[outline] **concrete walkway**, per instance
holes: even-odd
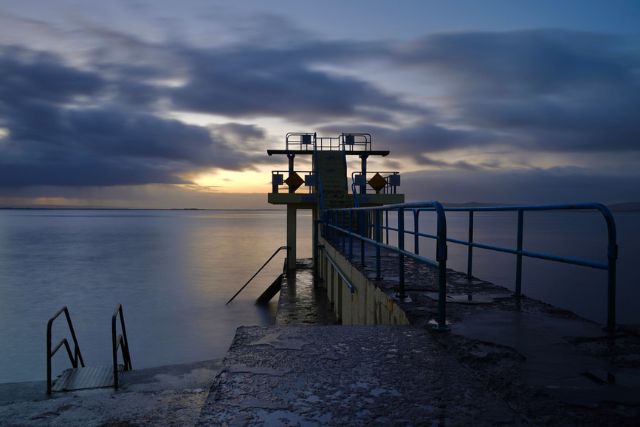
[[[200,418],[200,425],[501,425],[640,425],[640,337],[635,329],[625,328],[614,337],[608,337],[599,326],[572,313],[526,297],[522,299],[520,310],[508,289],[453,271],[448,271],[448,319],[451,323],[451,333],[432,332],[429,323],[437,312],[435,270],[407,259],[407,285],[410,301],[397,301],[413,325],[406,327],[359,326],[307,326],[321,317],[314,310],[326,304],[321,293],[314,290],[309,270],[299,270],[297,280],[283,287],[278,316],[278,326],[269,328],[240,328],[208,397]],[[397,283],[397,257],[385,257],[383,269],[385,279],[375,284],[393,296]],[[360,270],[374,276],[370,263]],[[311,299],[318,299],[318,304],[308,304]]]
[[[410,425],[491,425],[512,424],[518,421],[518,415],[504,402],[473,379],[473,373],[460,364],[439,345],[424,328],[373,326],[289,326],[285,327],[245,327],[239,328],[232,346],[224,361],[224,369],[216,380],[201,414],[199,425]]]

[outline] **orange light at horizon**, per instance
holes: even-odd
[[[220,170],[210,173],[202,174],[192,178],[192,180],[197,186],[201,187],[201,191],[225,193],[266,193],[270,191],[271,187],[270,183],[271,169],[258,168],[258,170],[232,171],[226,170]]]

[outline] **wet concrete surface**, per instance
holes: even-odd
[[[382,326],[289,326],[285,327],[243,327],[239,329],[224,363],[224,370],[219,374],[202,411],[198,425],[416,425],[510,425],[518,422],[520,416],[502,400],[473,379],[472,372],[446,353],[425,328]]]
[[[202,362],[130,371],[122,374],[122,385],[117,392],[111,388],[59,393],[54,393],[51,398],[47,396],[45,382],[14,383],[0,385],[0,425],[15,426],[105,426],[160,425],[177,426],[194,425],[199,416],[201,408],[205,401],[210,387],[221,366],[221,360],[211,360]]]
[[[330,303],[324,290],[314,286],[312,262],[309,258],[304,260],[298,260],[296,274],[284,278],[279,296],[276,320],[276,325],[298,325],[302,324],[313,325],[328,325],[337,323],[336,317],[331,309]]]
[[[433,335],[451,354],[456,354],[461,362],[472,369],[476,377],[531,420],[543,420],[547,423],[605,424],[640,425],[640,330],[636,327],[619,327],[615,334],[607,335],[602,326],[569,312],[525,296],[518,302],[508,289],[452,270],[447,270],[447,320],[451,328],[451,333]],[[428,328],[437,315],[437,269],[405,257],[405,287],[410,299],[398,302],[413,325]],[[375,280],[375,257],[366,256],[364,267],[360,262],[359,245],[355,245],[352,263],[389,295],[397,295],[399,260],[397,254],[382,252],[382,280]],[[373,254],[373,248],[369,248],[366,253]]]

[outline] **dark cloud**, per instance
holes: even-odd
[[[565,203],[598,201],[606,203],[614,203],[632,200],[629,196],[640,194],[640,181],[637,176],[596,173],[590,170],[575,168],[553,168],[549,169],[509,170],[490,171],[484,170],[447,170],[407,173],[402,176],[402,192],[406,194],[408,200],[437,200],[454,203],[475,202],[508,203]]]
[[[59,103],[72,101],[75,96],[92,96],[100,92],[105,87],[105,82],[99,75],[68,66],[61,62],[59,58],[49,53],[33,51],[24,48],[12,46],[6,47],[0,46],[0,98],[3,104],[8,103],[16,104],[25,102],[40,101]]]
[[[0,146],[0,186],[57,185],[112,185],[158,183],[185,183],[180,175],[211,167],[238,169],[252,165],[255,156],[240,151],[222,136],[214,134],[208,129],[138,111],[126,104],[106,104],[111,84],[95,73],[75,69],[53,55],[27,51],[23,49],[9,48],[0,51],[0,124],[8,129],[9,135]]]
[[[640,150],[640,123],[634,113],[640,103],[640,40],[628,37],[555,30],[537,30],[493,33],[477,32],[432,35],[396,49],[395,60],[407,67],[413,67],[433,73],[445,84],[452,96],[450,106],[455,112],[450,121],[472,129],[475,133],[499,131],[503,134],[500,142],[525,150],[574,151]]]
[[[355,56],[357,51],[351,46],[332,45],[334,57],[328,58],[327,45],[311,43],[302,48],[294,47],[290,49],[261,49],[254,46],[242,45],[220,50],[194,50],[179,52],[189,66],[187,84],[170,91],[169,96],[177,109],[218,114],[233,117],[285,117],[290,120],[308,123],[317,123],[338,118],[349,117],[365,120],[377,120],[390,121],[392,112],[416,113],[422,110],[402,101],[397,96],[386,93],[374,85],[363,80],[319,70],[314,65],[329,60],[335,62],[344,59],[346,52],[352,52]],[[366,46],[361,54],[368,54]]]
[[[0,185],[96,185],[158,183],[184,183],[184,175],[209,168],[243,169],[266,159],[254,153],[264,148],[265,130],[247,123],[255,118],[272,117],[324,131],[366,131],[373,134],[375,148],[390,148],[394,154],[423,165],[467,173],[503,167],[502,161],[473,163],[446,161],[447,152],[453,150],[499,150],[536,155],[541,152],[609,153],[640,150],[640,122],[635,118],[640,99],[640,42],[629,37],[551,30],[435,34],[409,43],[338,41],[323,41],[273,18],[264,24],[277,30],[252,29],[250,37],[212,46],[195,46],[176,41],[148,41],[104,27],[83,30],[96,46],[72,64],[58,56],[13,46],[0,48],[0,126],[9,129],[9,137],[0,141]],[[426,75],[444,97],[424,97],[419,87],[416,98],[425,99],[425,105],[417,106],[369,79],[364,63],[385,64],[395,69]],[[198,127],[167,118],[171,110],[206,113],[227,117],[232,123]]]

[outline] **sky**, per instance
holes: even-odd
[[[374,149],[391,149],[389,158],[371,160],[368,170],[400,170],[406,200],[436,200],[447,202],[544,203],[587,201],[640,202],[640,4],[636,1],[322,1],[117,1],[4,1],[0,5],[0,206],[76,206],[150,208],[265,208],[271,170],[286,169],[286,159],[266,156],[267,148],[283,148],[285,132],[300,130],[333,136],[342,132],[371,132]]]

